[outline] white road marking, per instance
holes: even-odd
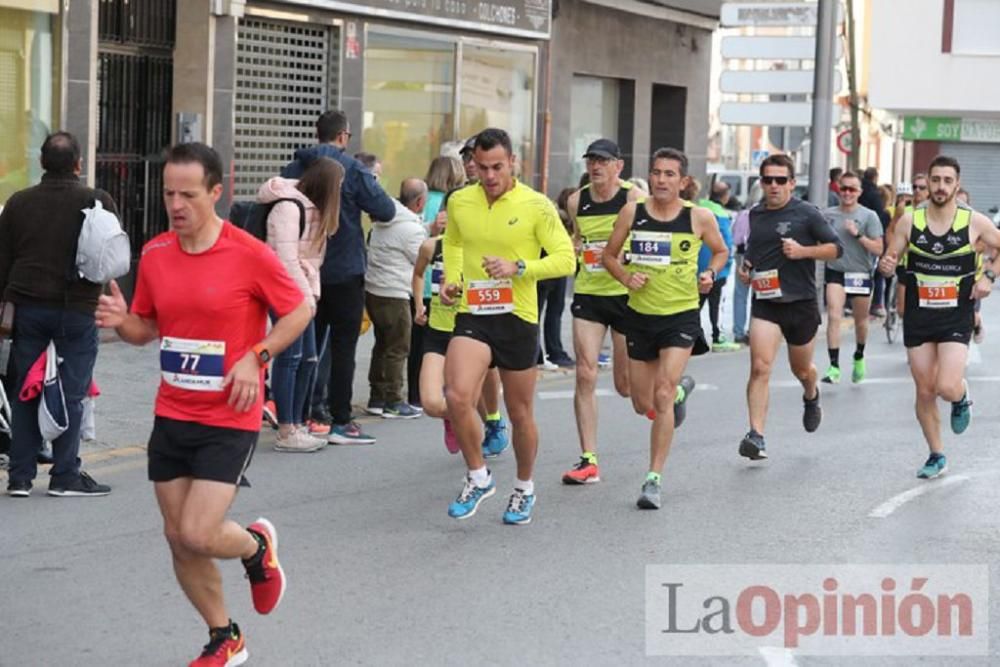
[[[912,384],[913,380],[910,376],[904,377],[884,377],[866,378],[860,385],[880,384],[884,385],[891,384]],[[1000,376],[967,376],[967,380],[972,384],[979,383],[993,383],[1000,382]],[[796,380],[779,380],[770,382],[769,386],[773,388],[796,388],[801,387],[800,383]],[[851,384],[848,380],[841,383],[844,384]],[[829,386],[824,384],[823,387]]]
[[[921,496],[970,479],[967,475],[957,475],[942,478],[938,480],[929,481],[919,486],[910,489],[891,498],[874,509],[869,514],[869,518],[885,518],[889,516],[903,505]]]
[[[570,399],[574,398],[574,390],[555,390],[551,391],[540,391],[536,394],[539,400],[547,400]],[[694,393],[706,391],[719,391],[719,385],[707,384],[697,384]],[[595,395],[599,397],[603,397],[618,396],[617,392],[613,390],[604,388],[596,388]]]
[[[798,664],[795,659],[794,654],[790,649],[778,647],[759,647],[759,651],[768,667],[797,667]]]

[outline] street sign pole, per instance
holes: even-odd
[[[835,76],[834,46],[836,39],[838,0],[819,0],[816,36],[816,53],[814,71],[814,86],[811,133],[809,200],[817,206],[825,207],[828,199],[827,189],[831,144],[832,111],[834,80]]]

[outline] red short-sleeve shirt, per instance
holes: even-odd
[[[219,389],[221,378],[256,344],[265,338],[269,307],[281,318],[303,303],[303,295],[273,251],[265,244],[226,221],[218,239],[209,250],[196,254],[187,253],[181,247],[176,233],[169,231],[150,240],[143,248],[132,306],[133,313],[146,319],[155,320],[161,337],[161,380],[154,413],[162,417],[220,427],[257,431],[261,425],[263,392],[259,392],[257,403],[247,412],[238,412],[227,404],[231,388]]]

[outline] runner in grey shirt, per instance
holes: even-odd
[[[866,375],[864,352],[868,331],[868,318],[871,300],[874,263],[883,251],[882,225],[875,212],[857,203],[861,188],[861,182],[857,175],[847,171],[840,178],[841,205],[824,210],[824,214],[839,236],[844,253],[834,261],[827,262],[825,269],[825,286],[828,321],[827,336],[830,365],[822,381],[833,384],[838,383],[841,377],[839,363],[840,329],[846,299],[850,296],[855,327],[856,348],[853,359],[852,382],[860,383]]]

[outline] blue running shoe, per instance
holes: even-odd
[[[947,470],[947,464],[945,455],[937,453],[932,453],[924,465],[917,473],[917,477],[921,479],[932,479],[941,475]]]
[[[482,444],[483,454],[484,458],[494,458],[499,456],[509,445],[509,437],[505,420],[502,417],[497,420],[487,420],[485,423],[485,436]]]
[[[491,474],[489,478],[488,487],[479,487],[472,481],[471,476],[467,475],[462,491],[456,500],[448,507],[448,513],[452,518],[461,519],[469,518],[475,514],[481,502],[495,493],[495,482]]]
[[[507,509],[502,517],[505,524],[516,525],[528,524],[531,520],[531,515],[535,502],[536,497],[535,494],[526,494],[523,490],[515,488],[510,498]]]
[[[952,403],[950,423],[953,433],[960,434],[964,432],[969,426],[971,419],[971,412],[970,407],[972,404],[967,381],[963,379],[963,384],[965,392],[961,400]]]

